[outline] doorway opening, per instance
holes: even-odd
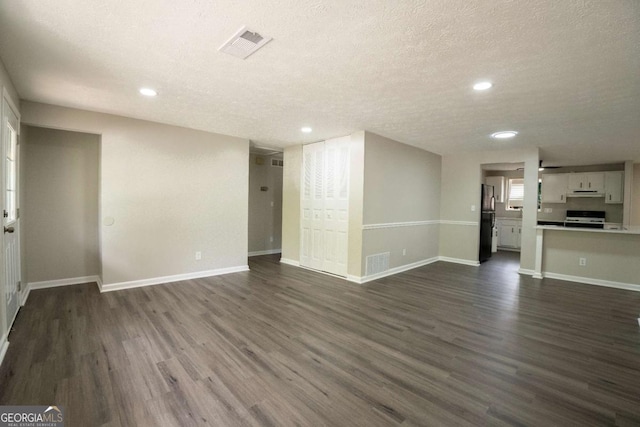
[[[481,261],[503,262],[518,270],[520,266],[520,253],[522,233],[522,215],[524,196],[524,163],[495,163],[495,164],[482,164],[482,183],[486,188],[490,187],[494,200],[491,211],[493,215],[484,215],[488,217],[492,216],[492,222],[490,228],[490,238],[487,242],[487,231],[481,227],[480,248],[490,246],[489,256],[481,257]],[[518,260],[517,264],[513,262],[516,258]]]
[[[257,146],[252,143],[249,156],[249,174],[248,253],[248,257],[281,253],[282,243],[282,204],[283,172],[284,164],[283,153],[281,149]]]

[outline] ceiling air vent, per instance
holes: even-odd
[[[263,36],[244,27],[242,27],[239,31],[218,49],[220,51],[240,58],[245,59],[267,43],[272,40],[272,38]]]

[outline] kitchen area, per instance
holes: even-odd
[[[640,223],[637,219],[640,206],[640,186],[634,185],[634,172],[640,173],[640,165],[629,162],[613,164],[543,168],[539,169],[538,201],[534,271],[524,271],[536,278],[544,277],[640,291]],[[518,251],[522,227],[517,187],[524,171],[517,166],[508,170],[483,170],[484,183],[494,186],[496,199],[494,235],[497,243],[495,249]]]

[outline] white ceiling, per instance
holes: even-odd
[[[605,163],[640,158],[640,0],[439,0],[421,1],[275,0],[258,2],[238,0],[55,0],[0,1],[0,55],[23,99],[129,116],[247,138],[264,145],[281,147],[343,135],[364,129],[441,154],[464,150],[539,146],[547,164]],[[274,39],[262,49],[244,61],[216,50],[243,25]],[[514,141],[493,141],[487,135],[508,128],[521,132]],[[470,86],[479,79],[491,79],[496,85],[489,92],[475,93]],[[144,98],[136,91],[144,85],[158,89],[158,98]],[[315,130],[307,136],[299,131],[306,124]]]

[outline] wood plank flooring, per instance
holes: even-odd
[[[278,255],[252,258],[248,272],[102,294],[91,284],[33,291],[18,317],[10,337],[11,344],[0,372],[0,404],[56,404],[66,407],[66,426],[277,426],[535,425],[539,426],[640,425],[640,331],[636,319],[640,313],[640,293],[546,279],[541,281],[517,275],[517,254],[504,253],[478,268],[440,262],[363,285],[278,263]]]

